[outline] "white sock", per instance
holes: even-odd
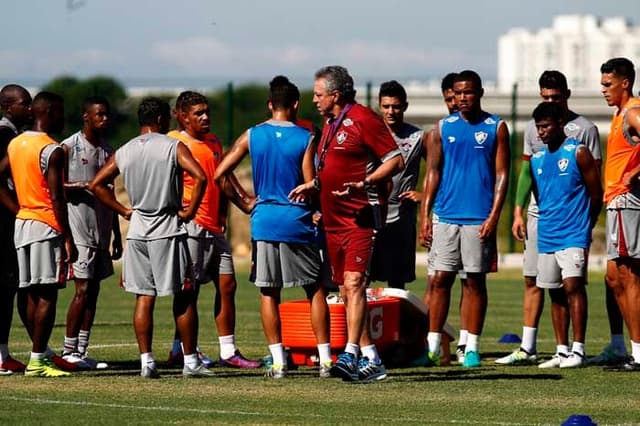
[[[465,346],[467,342],[468,332],[468,330],[460,329],[459,333],[459,337],[458,341],[457,346]]]
[[[0,363],[2,363],[6,361],[8,359],[9,355],[8,344],[0,344]]]
[[[330,343],[323,343],[317,345],[319,357],[320,364],[330,364],[332,360],[331,357],[331,352]]]
[[[185,354],[184,357],[184,365],[192,369],[195,369],[198,365],[198,357],[197,352],[195,352],[191,354]]]
[[[611,346],[620,351],[624,353],[626,353],[626,348],[624,340],[624,335],[622,334],[613,334],[612,333],[610,342]]]
[[[442,334],[441,333],[433,332],[429,332],[427,336],[428,348],[429,352],[430,352],[437,356],[440,354]]]
[[[237,348],[235,344],[235,337],[232,333],[232,335],[223,336],[219,336],[220,354],[220,359],[226,359],[230,358],[235,355]]]
[[[379,364],[381,361],[375,345],[371,344],[366,346],[361,347],[361,350],[363,357],[367,357],[369,360],[375,362],[373,363]]]
[[[177,339],[174,339],[173,342],[172,346],[172,350],[171,350],[174,355],[182,353],[182,349],[181,340]]]
[[[479,340],[480,335],[471,334],[473,333],[468,333],[467,343],[466,346],[465,350],[465,354],[472,351],[477,352],[478,352]]]
[[[89,342],[90,336],[90,330],[80,330],[78,336],[78,338],[77,349],[80,354],[86,354]]]
[[[635,363],[640,363],[640,343],[638,343],[631,341],[632,355]]]
[[[536,351],[537,328],[523,326],[521,348],[530,354],[536,354],[537,350]]]
[[[45,353],[37,353],[31,352],[30,359],[33,360],[41,360],[45,358]]]
[[[557,345],[557,348],[556,353],[559,354],[568,355],[569,351],[569,347],[566,345]]]
[[[585,344],[580,342],[576,342],[574,341],[572,345],[572,349],[570,350],[574,353],[577,353],[583,356],[585,355],[585,351],[584,348]]]
[[[345,348],[345,352],[354,355],[357,359],[360,351],[360,348],[358,344],[352,343],[347,343],[346,347]]]
[[[277,365],[281,366],[286,367],[285,359],[284,350],[282,343],[277,343],[268,346],[273,360],[273,365]]]
[[[155,366],[155,361],[152,352],[148,352],[146,353],[142,353],[140,354],[141,366],[143,367],[148,366],[154,368]]]

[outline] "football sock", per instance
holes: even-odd
[[[233,357],[237,349],[235,342],[235,336],[232,334],[225,336],[219,336],[220,354],[220,359],[227,359]]]
[[[347,343],[346,347],[345,348],[345,352],[354,355],[357,359],[360,349],[358,344],[351,343]]]
[[[433,353],[436,356],[440,354],[441,339],[442,337],[441,333],[433,332],[429,332],[427,336],[428,348],[429,352]]]
[[[149,352],[145,353],[141,353],[140,356],[141,361],[141,365],[144,369],[145,366],[155,367],[155,361],[152,352]]]
[[[63,351],[63,355],[70,354],[76,352],[78,345],[78,338],[76,337],[69,337],[65,336],[64,339]]]
[[[528,354],[535,354],[536,352],[537,328],[523,326],[521,348],[525,350]]]
[[[469,333],[468,335],[467,342],[465,350],[465,353],[471,352],[473,352],[471,351],[478,352],[479,340],[480,335],[474,335],[476,334]]]
[[[375,344],[371,344],[366,346],[361,347],[361,350],[363,357],[367,357],[370,361],[372,361],[378,365],[381,361],[378,354]]]
[[[30,359],[35,361],[44,359],[45,357],[45,353],[37,353],[31,352]]]
[[[196,352],[195,352],[191,354],[184,354],[184,365],[192,369],[195,369],[198,365],[198,356]]]
[[[318,349],[320,365],[321,364],[331,363],[331,352],[330,343],[322,343],[317,345]]]
[[[574,341],[572,345],[572,350],[570,350],[574,353],[577,353],[584,356],[585,352],[584,348],[585,344],[580,342],[576,342]]]
[[[459,337],[458,341],[457,346],[465,346],[467,342],[468,332],[468,330],[460,329],[459,333]]]
[[[89,330],[80,330],[78,336],[78,340],[77,349],[80,354],[84,354],[87,352],[88,344],[89,344],[90,332]]]
[[[273,360],[273,365],[286,366],[285,360],[284,349],[282,343],[275,343],[277,344],[272,344],[268,346]]]
[[[568,355],[569,349],[570,348],[566,345],[557,345],[556,353],[559,354]]]
[[[634,362],[639,363],[640,363],[640,343],[637,343],[633,341],[631,341],[632,355]]]

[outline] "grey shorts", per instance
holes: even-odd
[[[234,267],[230,244],[222,233],[217,233],[207,237],[201,236],[189,236],[187,240],[194,278],[198,284],[204,284],[213,281],[218,284],[219,275],[234,275]]]
[[[539,253],[538,258],[537,287],[553,289],[562,288],[562,281],[567,278],[576,277],[582,277],[586,278],[588,255],[588,250],[581,248],[568,248],[552,253]]]
[[[63,238],[60,236],[55,238],[34,242],[16,249],[17,254],[19,273],[19,288],[25,288],[40,284],[51,284],[60,285],[66,281],[67,267],[63,260]]]
[[[192,289],[191,279],[190,262],[186,239],[186,235],[171,237],[149,241],[137,240],[128,240],[123,260],[123,285],[126,291],[140,295],[161,296],[170,296],[182,290]]]
[[[69,279],[75,279],[102,280],[114,274],[113,265],[109,251],[105,249],[96,248],[84,246],[77,246],[78,252],[78,258],[76,262],[72,264],[69,270]]]
[[[254,241],[252,253],[252,268],[250,280],[258,287],[271,287],[286,288],[303,286],[316,283],[320,278],[321,261],[319,248],[314,244],[283,243],[262,241]]]
[[[538,218],[531,215],[527,215],[526,236],[524,244],[523,263],[523,275],[526,277],[534,277],[537,275],[538,253],[537,245],[538,231]]]
[[[416,234],[416,217],[401,216],[399,220],[385,225],[381,230],[377,231],[373,254],[371,262],[370,276],[372,281],[391,281],[406,283],[414,282],[416,278],[415,272]]]
[[[639,242],[640,232],[639,228],[640,220],[640,210],[627,208],[613,209],[607,208],[607,256],[608,260],[613,260],[621,257],[640,258],[640,240]]]
[[[492,263],[495,258],[495,246],[493,238],[481,240],[477,234],[481,225],[459,225],[439,222],[433,224],[433,239],[431,253],[430,266],[436,271],[445,271],[456,272],[462,269],[468,273],[485,273],[492,271]]]

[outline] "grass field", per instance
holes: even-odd
[[[303,424],[383,424],[558,425],[571,414],[587,414],[599,424],[640,424],[640,395],[637,374],[604,372],[600,367],[571,370],[541,370],[535,367],[495,367],[492,360],[514,349],[513,345],[498,344],[497,339],[505,333],[520,333],[522,286],[519,271],[507,271],[491,276],[487,322],[481,342],[482,368],[469,370],[457,366],[390,370],[387,381],[370,384],[347,384],[335,379],[318,379],[317,370],[305,367],[293,372],[284,380],[267,380],[262,377],[262,372],[216,368],[217,378],[186,381],[178,369],[171,370],[160,364],[161,380],[152,381],[139,378],[139,360],[131,323],[134,297],[120,290],[114,278],[103,283],[98,313],[92,335],[91,356],[110,364],[111,369],[76,374],[66,379],[33,379],[17,375],[0,378],[0,424]],[[259,318],[257,291],[247,281],[247,273],[239,266],[237,340],[242,351],[249,357],[262,357],[267,351]],[[608,341],[608,329],[604,310],[602,273],[591,276],[587,352],[595,355]],[[160,362],[166,359],[173,333],[169,299],[158,299],[155,320],[155,355]],[[211,356],[217,355],[217,337],[211,314],[212,289],[209,285],[201,293],[201,347]],[[538,349],[544,357],[550,356],[555,349],[548,312],[545,308],[539,335]],[[66,308],[72,289],[62,290],[52,342],[54,348],[61,348]],[[17,358],[26,361],[29,345],[21,326],[14,321],[11,348]],[[424,279],[420,278],[410,289],[420,294],[424,289]],[[450,324],[458,326],[458,309],[452,305]],[[286,292],[289,299],[302,297],[301,289]],[[456,283],[454,301],[458,296],[460,286]]]

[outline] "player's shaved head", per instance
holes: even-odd
[[[32,109],[33,113],[36,118],[46,115],[52,106],[63,105],[63,98],[55,93],[44,91],[37,94],[33,101],[32,105]]]

